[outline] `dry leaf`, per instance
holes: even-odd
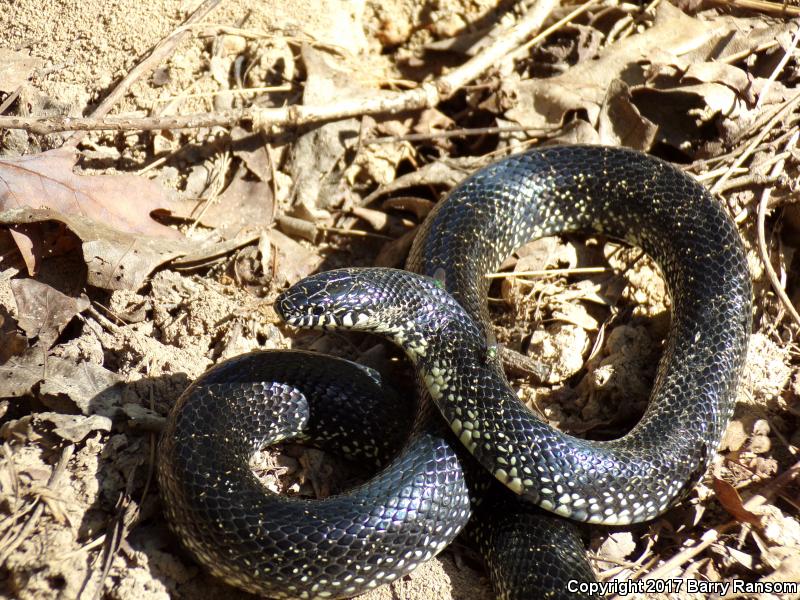
[[[242,166],[234,176],[231,182],[219,196],[212,201],[196,202],[183,202],[175,206],[172,212],[173,216],[179,216],[193,221],[196,220],[208,227],[216,229],[216,233],[225,240],[240,239],[256,233],[268,227],[273,222],[273,196],[271,187],[263,181],[245,179],[248,170]]]
[[[355,216],[365,221],[376,231],[386,231],[390,226],[392,218],[385,212],[373,209],[355,206],[352,210],[351,213]]]
[[[619,564],[625,562],[632,554],[636,548],[636,544],[631,533],[627,531],[622,531],[609,534],[607,539],[600,546],[597,552],[600,559],[610,559],[615,564]]]
[[[726,85],[750,101],[754,99],[750,96],[752,84],[751,79],[746,72],[732,65],[718,62],[701,62],[689,65],[682,79],[684,81],[688,83],[716,83]]]
[[[44,361],[40,351],[33,349],[23,355],[14,357],[0,367],[0,397],[16,397],[33,393],[34,387],[39,384],[39,395],[66,396],[84,415],[97,414],[113,417],[117,409],[122,403],[121,378],[99,365],[87,362],[77,364],[72,360],[49,355]]]
[[[595,317],[590,314],[584,305],[580,304],[565,303],[559,306],[559,308],[554,310],[552,316],[553,320],[561,321],[573,324],[587,331],[598,331],[600,325]]]
[[[737,419],[730,422],[723,436],[720,446],[720,451],[729,451],[738,453],[743,448],[745,443],[749,437],[742,419]],[[728,459],[734,461],[738,461],[738,456],[732,457],[729,456]]]
[[[122,289],[137,290],[156,267],[172,259],[189,254],[199,255],[204,248],[204,244],[184,238],[170,239],[135,234],[114,229],[103,224],[77,215],[66,215],[47,209],[37,210],[28,207],[0,212],[0,223],[10,225],[39,223],[49,221],[58,221],[63,223],[83,241],[82,250],[87,267],[87,282],[91,285],[105,289],[115,290]]]
[[[60,437],[72,443],[77,443],[83,440],[91,433],[95,431],[102,431],[106,432],[111,431],[112,425],[112,420],[108,417],[95,414],[90,416],[64,414],[53,412],[39,412],[32,416],[36,421],[43,422],[47,422],[53,425],[53,432]]]
[[[16,279],[11,281],[11,286],[18,311],[18,323],[29,339],[38,337],[43,346],[48,349],[53,345],[60,334],[73,317],[89,307],[89,299],[85,296],[74,298],[66,295],[48,285],[32,279]]]
[[[732,120],[739,116],[745,108],[744,100],[738,96],[736,92],[726,85],[714,83],[706,83],[661,90],[647,87],[638,87],[631,90],[632,101],[643,117],[658,124],[658,140],[677,148],[686,148],[686,141],[692,141],[703,136],[703,125],[714,123],[718,120]]]
[[[518,89],[501,91],[505,94],[517,95],[518,105],[506,112],[506,117],[522,125],[539,128],[543,128],[561,125],[566,114],[572,112],[585,112],[590,123],[596,124],[603,100],[612,81],[618,78],[630,86],[645,82],[641,64],[654,56],[663,56],[664,52],[679,55],[700,46],[714,36],[722,37],[724,32],[714,30],[706,23],[689,17],[668,3],[660,3],[657,10],[655,25],[644,32],[619,41],[606,48],[595,60],[581,62],[554,78],[528,80],[521,83],[510,83]]]
[[[423,198],[412,196],[403,196],[387,199],[383,204],[383,209],[391,209],[402,210],[411,212],[421,221],[428,215],[435,205],[432,201]]]
[[[322,258],[309,250],[291,238],[272,228],[267,234],[271,243],[276,249],[276,268],[275,277],[279,285],[291,285],[317,270],[322,262]]]
[[[758,562],[754,556],[741,551],[731,546],[726,546],[725,549],[731,558],[744,567],[749,570],[753,570],[757,568]]]
[[[46,208],[65,215],[76,215],[122,231],[172,239],[182,238],[180,233],[153,220],[150,215],[153,210],[169,208],[169,201],[161,187],[148,179],[131,175],[80,175],[73,172],[77,154],[67,149],[57,149],[38,154],[11,159],[0,160],[0,211],[25,207],[40,209]]]
[[[39,419],[47,415],[52,415],[49,420],[55,425],[54,433],[65,440],[76,443],[81,441],[94,431],[100,431],[107,432],[111,431],[112,425],[112,421],[109,417],[98,415],[92,415],[87,417],[80,415],[64,415],[57,413],[38,413]]]
[[[330,219],[329,211],[339,203],[337,189],[341,181],[342,170],[345,165],[342,160],[348,150],[354,148],[358,141],[359,119],[349,118],[323,124],[301,135],[292,146],[284,171],[291,175],[295,185],[295,196],[292,207],[294,216],[315,222]],[[366,89],[358,85],[351,70],[339,64],[333,56],[309,46],[303,46],[301,53],[307,74],[303,92],[303,104],[327,102],[334,97],[340,100],[353,97],[362,97],[364,93],[379,94],[380,90]]]
[[[261,135],[252,133],[240,127],[234,127],[231,131],[231,143],[233,154],[242,160],[249,171],[255,175],[260,181],[266,183],[272,180],[272,175],[270,165],[270,161],[264,140]]]
[[[0,223],[15,226],[12,233],[31,271],[36,271],[38,263],[44,256],[43,246],[37,242],[33,225],[48,221],[64,223],[83,243],[82,250],[88,269],[88,284],[107,289],[137,289],[153,269],[171,259],[200,251],[204,244],[185,239],[180,233],[153,220],[149,215],[153,210],[169,208],[170,204],[161,188],[155,183],[139,177],[128,175],[83,176],[72,172],[75,155],[67,150],[55,150],[40,154],[0,162]]]
[[[597,130],[600,137],[600,143],[612,146],[625,146],[642,151],[649,150],[655,138],[658,128],[654,123],[643,116],[632,102],[629,87],[621,80],[615,79],[610,84],[598,117]]]
[[[14,356],[24,353],[28,347],[28,342],[26,337],[20,334],[17,330],[16,323],[12,317],[6,313],[5,307],[0,307],[0,365],[4,364],[7,360]],[[0,410],[0,419],[2,419],[2,410]]]
[[[390,183],[380,187],[362,200],[361,205],[367,206],[378,197],[411,187],[422,186],[433,186],[451,188],[461,181],[474,170],[486,163],[479,158],[466,157],[457,159],[429,163],[414,171],[399,177]]]
[[[744,506],[741,498],[735,488],[727,482],[714,476],[713,481],[713,485],[717,499],[726,511],[738,521],[742,523],[748,523],[758,528],[761,528],[761,520],[759,516],[748,510]]]
[[[381,249],[375,259],[374,266],[381,267],[399,268],[403,266],[405,262],[419,228],[415,227],[396,239],[386,243]]]
[[[501,266],[500,270],[505,270],[513,267],[515,273],[542,271],[550,267],[575,268],[578,258],[574,245],[561,243],[556,238],[550,237],[535,240],[524,245],[515,252],[516,256],[509,257]],[[504,277],[501,282],[501,297],[512,307],[527,295],[522,290],[530,290],[530,278]]]
[[[121,408],[128,421],[128,425],[135,429],[160,433],[163,429],[166,422],[166,418],[154,411],[139,404],[133,403],[127,403]]]

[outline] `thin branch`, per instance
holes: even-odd
[[[450,138],[521,132],[527,132],[531,135],[540,136],[551,134],[560,129],[555,127],[546,129],[540,127],[520,126],[493,126],[495,127],[464,128],[451,130],[437,131],[426,133],[418,133],[395,136],[387,136],[364,140],[364,144],[381,144],[407,141],[411,142]]]
[[[727,7],[733,6],[741,8],[761,11],[765,13],[780,16],[800,16],[800,7],[788,5],[786,1],[780,2],[770,2],[763,0],[713,0],[714,3],[723,5]]]
[[[800,39],[800,25],[798,25],[789,45],[786,49],[781,59],[772,71],[762,88],[755,106],[755,110],[759,109],[768,95],[769,89],[782,71],[790,58],[792,57]]]
[[[114,89],[93,111],[91,117],[97,120],[106,116],[113,107],[128,91],[135,81],[151,71],[156,65],[160,63],[173,53],[189,32],[185,27],[199,22],[220,4],[221,0],[205,0],[181,26],[157,44],[152,50],[149,55],[139,62],[119,83]],[[75,133],[63,145],[75,147],[81,141],[85,134]]]
[[[779,107],[773,113],[764,127],[760,128],[758,132],[752,140],[744,149],[741,153],[730,165],[727,172],[723,174],[711,188],[710,191],[715,194],[721,189],[725,181],[746,161],[761,142],[771,131],[784,115],[786,113],[791,111],[800,101],[800,93],[797,93],[786,101]]]
[[[765,217],[771,189],[767,186],[762,192],[758,207],[757,220],[757,244],[759,254],[773,289],[783,306],[798,326],[800,326],[800,316],[785,291],[771,263],[765,233]],[[777,177],[783,170],[785,160],[778,160],[772,169],[771,176]],[[800,132],[795,132],[787,144],[786,149],[790,150],[797,142]]]
[[[561,275],[592,274],[608,273],[611,269],[604,267],[576,267],[570,268],[537,270],[489,273],[484,276],[488,279],[538,277],[554,276]]]
[[[252,123],[254,129],[276,126],[299,126],[369,114],[390,113],[430,108],[449,98],[463,86],[474,80],[523,43],[540,27],[557,3],[557,0],[540,0],[511,28],[496,28],[491,35],[494,41],[481,52],[457,68],[436,80],[421,84],[418,88],[392,94],[375,93],[367,97],[339,101],[327,105],[313,106],[292,105],[287,107],[269,108],[253,107],[216,113],[202,113],[179,116],[149,117],[119,116],[98,118],[46,117],[29,118],[12,116],[0,116],[0,129],[21,129],[32,133],[43,134],[65,131],[109,130],[113,131],[183,129],[217,126],[229,126],[246,121]]]
[[[753,54],[756,54],[780,45],[777,40],[770,40],[755,47],[749,48],[723,57],[719,59],[719,62],[727,64],[732,64],[748,57]]]

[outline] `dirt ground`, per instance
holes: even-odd
[[[329,352],[400,373],[396,352],[369,338],[299,334],[282,326],[271,305],[278,292],[311,272],[348,265],[402,266],[416,227],[436,200],[466,174],[496,157],[542,143],[577,142],[630,146],[674,161],[719,195],[745,240],[755,288],[754,328],[734,417],[713,465],[690,498],[654,522],[634,527],[587,529],[591,559],[602,581],[655,577],[711,581],[800,582],[800,490],[797,479],[800,444],[800,366],[793,309],[797,304],[798,167],[797,28],[776,2],[750,9],[701,1],[593,2],[566,24],[556,22],[579,5],[557,6],[546,19],[550,35],[497,61],[436,107],[335,119],[324,124],[255,127],[243,118],[178,131],[167,124],[174,114],[227,115],[246,108],[321,107],[346,99],[402,94],[459,67],[491,46],[497,28],[522,20],[528,3],[493,0],[375,0],[221,1],[195,24],[183,25],[204,3],[192,1],[0,0],[0,116],[88,118],[153,49],[159,57],[116,100],[110,115],[165,119],[162,126],[110,131],[36,133],[0,127],[0,597],[27,599],[249,598],[206,574],[179,545],[164,521],[154,473],[158,433],[171,406],[188,383],[219,361],[254,349],[297,347]],[[600,440],[619,436],[635,423],[647,402],[669,320],[669,298],[657,267],[637,250],[601,237],[564,237],[531,242],[507,261],[492,288],[490,305],[520,398],[559,428]],[[413,574],[362,598],[415,600],[492,598],[487,575],[472,550],[459,541]],[[312,496],[329,491],[334,462],[315,451],[287,445],[259,456],[255,468],[270,488]],[[759,249],[759,204],[768,210],[761,235],[777,283],[772,283]],[[16,176],[24,156],[36,182]],[[726,596],[800,598],[799,592]],[[651,597],[703,598],[707,595],[682,592]],[[183,31],[174,49],[158,45]],[[53,180],[68,193],[37,184]]]

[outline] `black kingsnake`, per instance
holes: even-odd
[[[501,534],[478,532],[501,597],[568,596],[566,580],[593,576],[567,521],[539,515],[530,503],[577,521],[621,525],[652,519],[682,497],[702,475],[731,416],[751,323],[751,288],[746,259],[735,225],[716,200],[700,185],[664,161],[628,150],[589,146],[563,146],[525,152],[490,165],[465,180],[426,218],[412,249],[408,268],[422,275],[390,269],[344,269],[317,274],[296,284],[276,300],[277,311],[288,324],[308,328],[344,328],[381,334],[400,345],[414,364],[422,397],[416,418],[401,419],[395,406],[368,399],[387,394],[377,375],[346,362],[307,354],[257,353],[234,358],[211,370],[188,389],[174,407],[162,441],[159,474],[167,516],[184,545],[214,573],[247,590],[271,597],[346,597],[398,578],[448,545],[470,517],[468,480],[482,480],[457,452],[441,434],[431,406],[436,405],[457,438],[487,471],[527,503],[495,488],[491,505],[478,509],[497,519]],[[673,318],[647,410],[639,424],[623,438],[608,442],[584,441],[556,431],[521,405],[505,379],[489,329],[486,273],[496,270],[505,257],[529,239],[567,232],[599,232],[641,247],[659,264],[670,292]],[[324,446],[346,446],[345,454],[389,465],[375,478],[347,494],[320,501],[294,501],[268,494],[251,472],[247,462],[256,448],[306,429]],[[387,455],[401,444],[397,430],[414,429],[409,442],[393,461]],[[264,411],[276,411],[275,424],[265,423]]]

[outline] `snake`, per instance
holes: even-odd
[[[377,460],[382,469],[374,478],[347,493],[320,501],[293,501],[265,492],[247,463],[257,447],[301,431],[310,421],[323,447],[332,440],[379,456],[377,439],[393,437],[367,432],[367,423],[385,432],[399,430],[396,420],[359,392],[335,418],[326,412],[356,387],[387,395],[377,376],[357,367],[321,366],[309,356],[276,354],[265,362],[263,353],[231,359],[208,372],[183,394],[171,411],[161,445],[159,476],[168,521],[183,543],[213,573],[249,591],[276,597],[347,597],[401,576],[446,546],[475,513],[485,513],[496,529],[476,528],[500,598],[565,597],[569,577],[593,577],[579,553],[570,521],[609,525],[628,525],[652,519],[686,496],[705,471],[732,415],[751,325],[751,285],[745,251],[735,225],[719,201],[700,184],[666,161],[630,149],[576,145],[535,149],[504,158],[466,177],[424,220],[413,243],[406,269],[344,268],[310,275],[282,293],[274,305],[284,322],[297,328],[359,331],[382,336],[400,346],[414,367],[419,395],[409,437],[393,459]],[[580,439],[555,429],[520,402],[504,373],[488,310],[488,278],[514,250],[530,240],[556,234],[601,234],[639,247],[658,264],[670,295],[671,321],[648,405],[640,421],[623,437],[606,441]],[[262,412],[273,412],[273,397],[294,398],[278,421],[292,422],[286,430],[262,424]],[[476,496],[488,489],[495,499],[476,509]]]

